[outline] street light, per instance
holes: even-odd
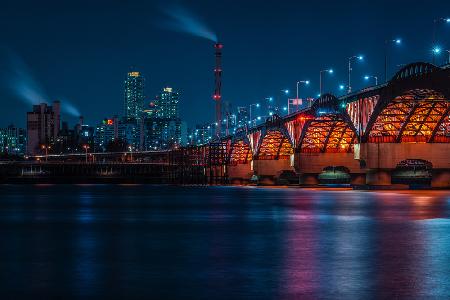
[[[450,18],[439,17],[441,18],[434,19],[433,24],[433,47],[438,47],[436,46],[437,40],[437,25],[441,23],[443,23],[450,24]],[[435,55],[433,55],[432,59],[433,61],[433,65],[435,62]],[[433,54],[435,54],[434,52]]]
[[[320,94],[321,96],[322,94],[322,74],[326,72],[326,73],[331,74],[333,74],[333,69],[324,69],[326,70],[322,70],[321,69],[319,78],[320,86],[320,90],[319,88]]]
[[[47,145],[43,145],[42,144],[41,149],[45,150],[45,157],[47,163],[48,160],[48,150],[51,149],[51,146]]]
[[[130,159],[132,163],[133,160],[133,150],[131,145],[127,148],[129,148],[130,154]]]
[[[376,76],[367,75],[363,77],[365,78],[363,79],[368,80],[372,78],[375,80],[375,86],[379,85],[378,84],[378,77]]]
[[[250,115],[249,113],[250,122],[249,120],[250,124],[253,122],[252,115],[252,108],[254,105],[257,109],[258,107],[259,109],[260,105],[259,103],[254,103],[256,104],[250,104],[249,109]],[[270,102],[270,99],[274,99],[271,97],[269,99]]]
[[[299,101],[299,84],[301,83],[305,85],[306,86],[310,84],[310,82],[311,81],[307,80],[296,81],[296,100],[295,98],[296,111],[298,111]],[[290,112],[290,107],[289,98],[288,100],[288,105],[287,109],[288,111],[288,115]]]
[[[87,164],[88,161],[88,149],[90,148],[89,145],[83,145],[83,147],[85,150],[85,160]]]
[[[363,60],[363,56],[361,55],[357,55],[359,56],[352,56],[348,58],[348,93],[350,93],[352,92],[351,81],[352,63],[353,60],[357,60],[361,61]]]
[[[397,38],[398,39],[390,39],[392,40],[386,39],[385,42],[385,64],[384,68],[385,70],[384,75],[385,82],[387,82],[388,64],[388,46],[392,44],[399,45],[401,44],[401,39]]]

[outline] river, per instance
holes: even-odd
[[[450,299],[450,191],[364,191],[320,189],[239,187],[186,187],[139,185],[1,185],[0,193],[0,299],[32,298],[37,299],[59,298],[64,299],[188,299],[373,299],[378,298],[413,299]]]

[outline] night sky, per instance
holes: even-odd
[[[89,124],[95,124],[105,117],[123,113],[123,80],[132,65],[146,76],[146,103],[164,86],[170,86],[181,91],[181,115],[190,125],[214,120],[214,104],[211,98],[214,89],[213,72],[214,64],[213,41],[169,29],[170,18],[166,11],[177,13],[181,7],[197,17],[224,43],[223,66],[223,100],[232,102],[235,107],[263,101],[265,97],[272,96],[285,104],[287,98],[281,95],[281,89],[289,88],[294,93],[296,80],[311,79],[311,85],[301,91],[300,96],[315,96],[319,89],[319,70],[333,67],[334,75],[324,77],[324,91],[338,93],[338,85],[347,81],[347,60],[350,55],[364,54],[364,62],[354,64],[353,87],[359,89],[369,84],[363,78],[364,74],[377,75],[382,80],[384,72],[384,40],[400,37],[402,45],[390,48],[390,76],[394,73],[398,65],[416,61],[431,61],[433,18],[450,17],[450,1],[444,1],[234,1],[113,1],[2,1],[0,13],[0,75],[1,127],[13,123],[25,127],[26,111],[30,110],[33,99],[62,100],[66,113],[63,117],[73,125],[76,121],[75,115],[81,113]],[[442,49],[450,49],[450,24],[439,24],[437,40]],[[442,64],[448,56],[444,51],[437,59]]]

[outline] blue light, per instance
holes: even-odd
[[[289,94],[289,90],[287,89],[285,90],[284,91],[285,94]]]
[[[259,102],[258,104],[257,102],[256,107],[259,108],[260,106]]]
[[[259,116],[256,118],[259,120],[261,120],[261,117]]]
[[[401,39],[396,39],[395,42],[397,45],[401,44]]]
[[[317,93],[317,97],[321,97],[321,96],[320,92],[318,95]]]
[[[346,103],[342,103],[341,106],[343,108],[345,108],[346,107]]]
[[[325,114],[327,112],[323,111],[319,111],[318,113],[321,114]]]
[[[365,80],[369,80],[370,77],[366,75],[365,77],[364,75],[364,78]]]
[[[448,23],[450,23],[450,18],[446,18],[448,19],[444,20]]]
[[[361,55],[359,56],[358,57],[359,60],[363,60],[364,57]]]
[[[432,48],[434,49],[432,50],[434,54],[439,54],[441,52],[441,48],[439,47],[434,47],[436,48]]]
[[[287,107],[283,107],[283,110],[286,111],[287,111]]]
[[[345,85],[341,85],[343,84],[339,85],[339,89],[342,90],[346,89],[345,88]]]
[[[273,114],[273,112],[269,112],[269,115],[272,116]]]
[[[328,70],[329,74],[333,74],[334,70],[333,72],[333,69],[330,69]]]
[[[304,84],[309,85],[310,83],[310,81],[308,80],[304,82],[306,83]]]

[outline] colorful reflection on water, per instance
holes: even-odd
[[[0,185],[0,288],[3,298],[55,297],[72,298],[186,298],[209,299],[253,298],[262,299],[365,299],[384,298],[407,299],[450,298],[450,191],[382,191],[372,192],[345,190],[232,187],[189,187],[97,185],[79,186],[74,185],[26,186]]]

